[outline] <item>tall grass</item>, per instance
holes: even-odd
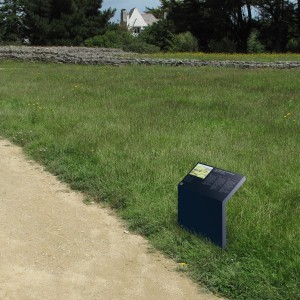
[[[77,66],[30,63],[0,62],[0,134],[23,146],[25,151],[74,188],[85,192],[96,200],[109,202],[127,220],[130,228],[145,235],[153,245],[177,261],[188,263],[187,271],[195,280],[204,284],[211,290],[233,299],[294,299],[298,298],[300,273],[299,245],[300,153],[300,70],[243,70],[237,69],[150,67],[136,66],[120,67]],[[177,225],[177,185],[197,161],[205,163],[246,175],[247,181],[227,205],[227,250],[223,251],[202,238],[186,232]]]

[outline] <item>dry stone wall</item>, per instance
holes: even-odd
[[[128,53],[118,49],[98,48],[76,47],[40,47],[18,46],[2,46],[0,49],[0,60],[9,59],[13,59],[25,61],[36,61],[62,63],[70,64],[103,65],[113,65],[117,66],[128,65],[152,65],[175,66],[183,66],[198,67],[205,66],[224,67],[247,68],[272,68],[277,69],[296,68],[300,68],[300,61],[296,61],[290,62],[286,61],[272,62],[257,62],[235,61],[216,61],[194,60],[166,59],[137,58],[133,53]]]

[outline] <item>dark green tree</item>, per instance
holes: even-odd
[[[147,27],[140,33],[139,38],[148,44],[153,45],[159,47],[161,51],[170,51],[173,47],[174,38],[174,34],[172,33],[173,25],[171,21],[165,20],[161,20],[157,22],[152,24],[152,25]]]
[[[27,38],[34,45],[81,45],[85,39],[99,34],[103,32],[108,23],[110,18],[114,15],[115,10],[109,9],[104,11],[100,11],[102,5],[102,1],[94,0],[22,0],[24,4],[25,21]]]
[[[110,18],[114,15],[116,9],[109,9],[104,11],[100,11],[103,1],[95,0],[74,0],[76,9],[75,14],[73,15],[71,32],[78,42],[77,44],[81,44],[83,40],[100,34],[104,32],[109,23]]]
[[[52,3],[48,0],[23,0],[25,17],[24,21],[25,27],[25,35],[28,39],[32,45],[45,45],[49,44],[49,33],[51,29],[50,25],[51,19],[51,15]]]
[[[163,20],[164,16],[165,11],[161,8],[163,7],[154,8],[146,7],[145,11],[143,12],[148,13],[149,13],[153,14],[156,18],[161,20],[162,18]]]
[[[160,15],[164,12],[168,12],[168,20],[173,22],[173,26],[172,33],[177,33],[189,31],[198,39],[200,49],[208,52],[213,44],[215,49],[221,49],[231,48],[235,44],[237,52],[247,52],[249,37],[255,35],[256,40],[269,51],[284,52],[287,50],[287,45],[292,42],[294,49],[297,42],[300,46],[300,0],[194,0],[161,0],[161,5],[156,9],[149,10]]]
[[[296,12],[297,24],[298,26],[297,25],[298,29],[298,35],[300,38],[300,0],[297,1]]]
[[[209,51],[209,45],[210,41],[220,40],[224,37],[228,37],[228,32],[230,32],[230,20],[229,16],[224,8],[224,1],[211,0],[211,1],[188,0],[180,1],[170,0],[172,1],[166,1],[162,4],[163,8],[167,10],[168,13],[167,18],[173,22],[175,29],[175,33],[187,32],[188,31],[192,33],[198,40],[199,44],[199,49],[203,51]]]
[[[252,9],[254,8],[255,2],[251,0],[228,0],[222,1],[222,4],[220,6],[220,1],[216,0],[210,0],[207,2],[214,2],[214,7],[217,9],[218,6],[224,13],[224,19],[228,25],[226,28],[227,37],[231,37],[229,38],[236,43],[238,52],[247,52],[247,41],[252,30],[255,25],[252,16]]]
[[[164,6],[169,12],[168,17],[174,22],[177,32],[183,32],[187,30],[191,32],[199,41],[199,48],[205,51],[210,49],[209,44],[224,44],[226,40],[231,44],[236,44],[238,51],[243,52],[247,51],[247,40],[254,25],[252,14],[252,10],[254,6],[254,1],[250,0],[186,0],[178,2],[178,1],[171,0],[164,4]]]
[[[262,1],[257,1],[257,6],[259,10],[260,14],[260,20],[261,26],[260,30],[263,37],[267,46],[268,50],[279,52],[285,52],[286,50],[287,44],[294,27],[290,25],[294,23],[293,19],[295,15],[296,8],[295,4],[290,1],[284,0],[266,0]]]
[[[3,0],[0,4],[0,37],[4,43],[18,43],[22,41],[23,29],[24,28],[23,23],[23,8],[20,0]]]

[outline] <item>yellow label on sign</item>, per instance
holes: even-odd
[[[203,179],[205,179],[208,174],[212,171],[213,167],[208,166],[201,164],[197,164],[195,168],[190,172],[190,174],[200,178]]]

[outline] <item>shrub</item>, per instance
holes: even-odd
[[[300,38],[293,38],[289,40],[287,45],[287,49],[289,52],[293,52],[298,53],[300,52]]]
[[[120,31],[107,31],[105,34],[96,36],[88,39],[84,41],[85,46],[92,47],[116,48],[122,48],[124,44],[124,42],[127,38],[125,37],[126,33],[124,31],[124,33]]]
[[[147,43],[141,40],[137,37],[130,41],[130,43],[124,44],[123,48],[121,48],[125,51],[140,53],[155,53],[160,51],[160,48],[154,45],[147,44]]]
[[[169,21],[167,20],[161,20],[147,27],[140,33],[139,38],[146,42],[148,44],[154,45],[158,47],[162,51],[166,51],[164,52],[170,51],[173,49],[174,45],[174,35],[171,31],[171,25]]]
[[[0,39],[0,46],[19,46],[23,45],[21,41],[8,41],[4,40],[6,41],[1,40],[1,37]]]
[[[185,33],[181,33],[174,36],[173,42],[174,46],[172,50],[175,52],[197,52],[198,50],[198,40],[189,32],[183,32]]]
[[[233,41],[226,37],[221,40],[215,41],[216,40],[211,40],[208,45],[209,49],[211,52],[222,53],[235,53],[236,51],[237,46],[236,42]]]
[[[248,53],[261,53],[265,51],[265,49],[264,45],[260,42],[258,38],[259,34],[260,33],[256,30],[252,30],[252,31],[249,36],[247,42],[247,49]]]
[[[140,53],[148,53],[159,52],[160,49],[157,46],[148,44],[143,40],[137,36],[133,36],[130,32],[121,28],[120,29],[112,30],[107,31],[105,34],[96,36],[88,39],[84,42],[85,46],[92,47],[116,48],[119,48],[125,51],[135,52]]]

